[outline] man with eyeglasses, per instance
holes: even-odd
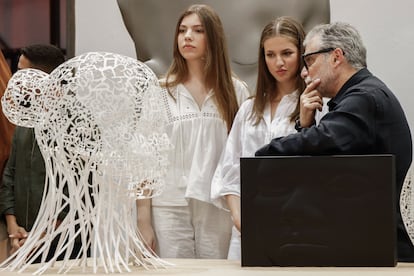
[[[332,23],[314,27],[307,35],[304,42],[305,52],[303,56],[304,67],[302,74],[308,84],[301,97],[301,106],[300,117],[296,123],[297,133],[284,137],[276,138],[256,152],[256,156],[271,155],[322,155],[345,154],[394,154],[396,162],[397,224],[398,252],[398,261],[414,262],[414,249],[403,223],[399,206],[399,199],[403,183],[412,160],[412,142],[410,130],[403,109],[395,96],[385,84],[368,71],[366,61],[366,49],[358,32],[353,26],[345,23]],[[332,98],[328,103],[329,111],[321,120],[319,124],[315,125],[314,118],[315,110],[322,108],[322,97]]]

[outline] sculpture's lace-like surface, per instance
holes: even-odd
[[[401,213],[403,220],[405,226],[412,243],[414,244],[414,191],[412,183],[412,169],[410,168],[405,179],[402,189],[400,197],[400,205]]]
[[[34,127],[37,140],[45,161],[46,173],[45,191],[38,217],[24,246],[2,264],[6,269],[24,271],[42,252],[48,252],[52,240],[56,238],[59,242],[54,257],[47,263],[42,254],[43,262],[35,274],[41,274],[51,267],[60,253],[65,252],[64,260],[60,264],[59,272],[65,272],[75,265],[87,266],[86,250],[91,249],[94,273],[101,266],[106,273],[128,271],[130,264],[161,266],[166,264],[146,248],[138,231],[134,214],[136,199],[154,197],[162,191],[163,179],[167,169],[167,155],[170,148],[169,139],[162,129],[166,117],[156,76],[146,65],[134,59],[111,53],[92,52],[68,60],[49,75],[34,69],[19,70],[11,79],[2,101],[3,111],[10,121],[20,126]],[[83,246],[79,260],[69,261],[75,240],[81,241]],[[68,212],[59,226],[55,228],[60,212]]]

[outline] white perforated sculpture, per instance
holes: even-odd
[[[405,227],[412,243],[414,244],[414,190],[413,186],[412,181],[413,168],[411,167],[407,173],[405,180],[403,184],[401,193],[400,198],[400,206],[401,214],[403,221]]]
[[[54,70],[50,75],[35,69],[26,69],[17,72],[10,81],[2,101],[3,110],[8,119],[16,125],[35,128],[36,139],[45,160],[46,172],[45,190],[38,217],[25,244],[1,265],[5,269],[23,271],[42,253],[42,263],[34,274],[41,274],[54,265],[58,255],[65,253],[63,261],[59,262],[59,272],[66,272],[74,266],[91,266],[96,273],[101,266],[106,273],[129,271],[131,264],[159,267],[167,264],[146,248],[138,231],[134,214],[135,200],[156,196],[162,191],[163,177],[167,168],[167,156],[170,146],[168,138],[161,128],[165,118],[160,99],[158,82],[154,73],[144,64],[134,59],[111,53],[93,52],[84,54],[69,60]],[[83,247],[76,261],[69,260],[75,240],[81,241]],[[51,242],[54,238],[60,240],[52,259],[45,260]],[[57,227],[58,215],[64,210],[68,213]],[[87,260],[88,247],[93,258]]]

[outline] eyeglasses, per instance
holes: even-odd
[[[314,63],[315,59],[312,59],[311,56],[318,54],[331,52],[332,51],[336,49],[334,48],[330,47],[332,48],[327,48],[323,49],[313,52],[307,54],[303,54],[302,57],[303,62],[306,69],[306,70]]]

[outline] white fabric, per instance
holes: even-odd
[[[211,90],[200,109],[192,96],[182,84],[171,90],[176,99],[170,96],[165,88],[163,91],[163,100],[167,107],[168,122],[165,130],[168,134],[175,149],[170,153],[169,158],[170,168],[165,181],[166,185],[163,192],[159,197],[153,198],[152,206],[183,206],[187,205],[187,199],[191,198],[206,202],[210,202],[211,181],[222,151],[224,147],[228,134],[226,124],[218,112],[214,97],[214,92]],[[247,87],[244,83],[236,79],[233,79],[239,104],[247,98],[249,94]]]
[[[227,257],[231,233],[232,222],[229,213],[209,203],[190,199],[188,206],[153,206],[152,210],[153,214],[153,224],[157,239],[157,254],[162,258],[190,258],[223,259]]]
[[[227,259],[230,260],[241,260],[241,234],[234,225],[232,228],[232,232],[229,249]]]
[[[263,118],[258,125],[254,125],[254,121],[249,118],[254,104],[254,100],[250,99],[244,102],[237,114],[227,141],[226,146],[219,164],[214,175],[212,183],[211,198],[214,204],[222,208],[228,209],[223,195],[233,194],[240,196],[240,157],[252,157],[258,149],[268,143],[274,138],[288,135],[295,132],[294,123],[290,120],[290,116],[295,109],[300,94],[296,91],[292,93],[284,96],[281,100],[275,112],[273,120],[271,120],[271,115],[270,104],[267,104],[264,111]]]
[[[271,120],[271,115],[270,104],[267,104],[264,111],[263,118],[258,125],[253,125],[253,121],[249,119],[251,114],[254,102],[253,98],[244,102],[240,108],[236,116],[223,153],[212,180],[211,195],[211,199],[214,204],[219,207],[228,210],[227,204],[222,196],[232,194],[240,196],[240,157],[252,157],[258,149],[268,143],[274,138],[285,136],[297,132],[294,127],[294,122],[290,121],[290,116],[295,109],[299,98],[299,92],[295,91],[290,94],[284,96],[277,107],[273,120]],[[328,111],[326,103],[330,99],[324,98],[323,100],[324,104],[321,112],[317,111],[315,117],[317,125],[320,120]]]

